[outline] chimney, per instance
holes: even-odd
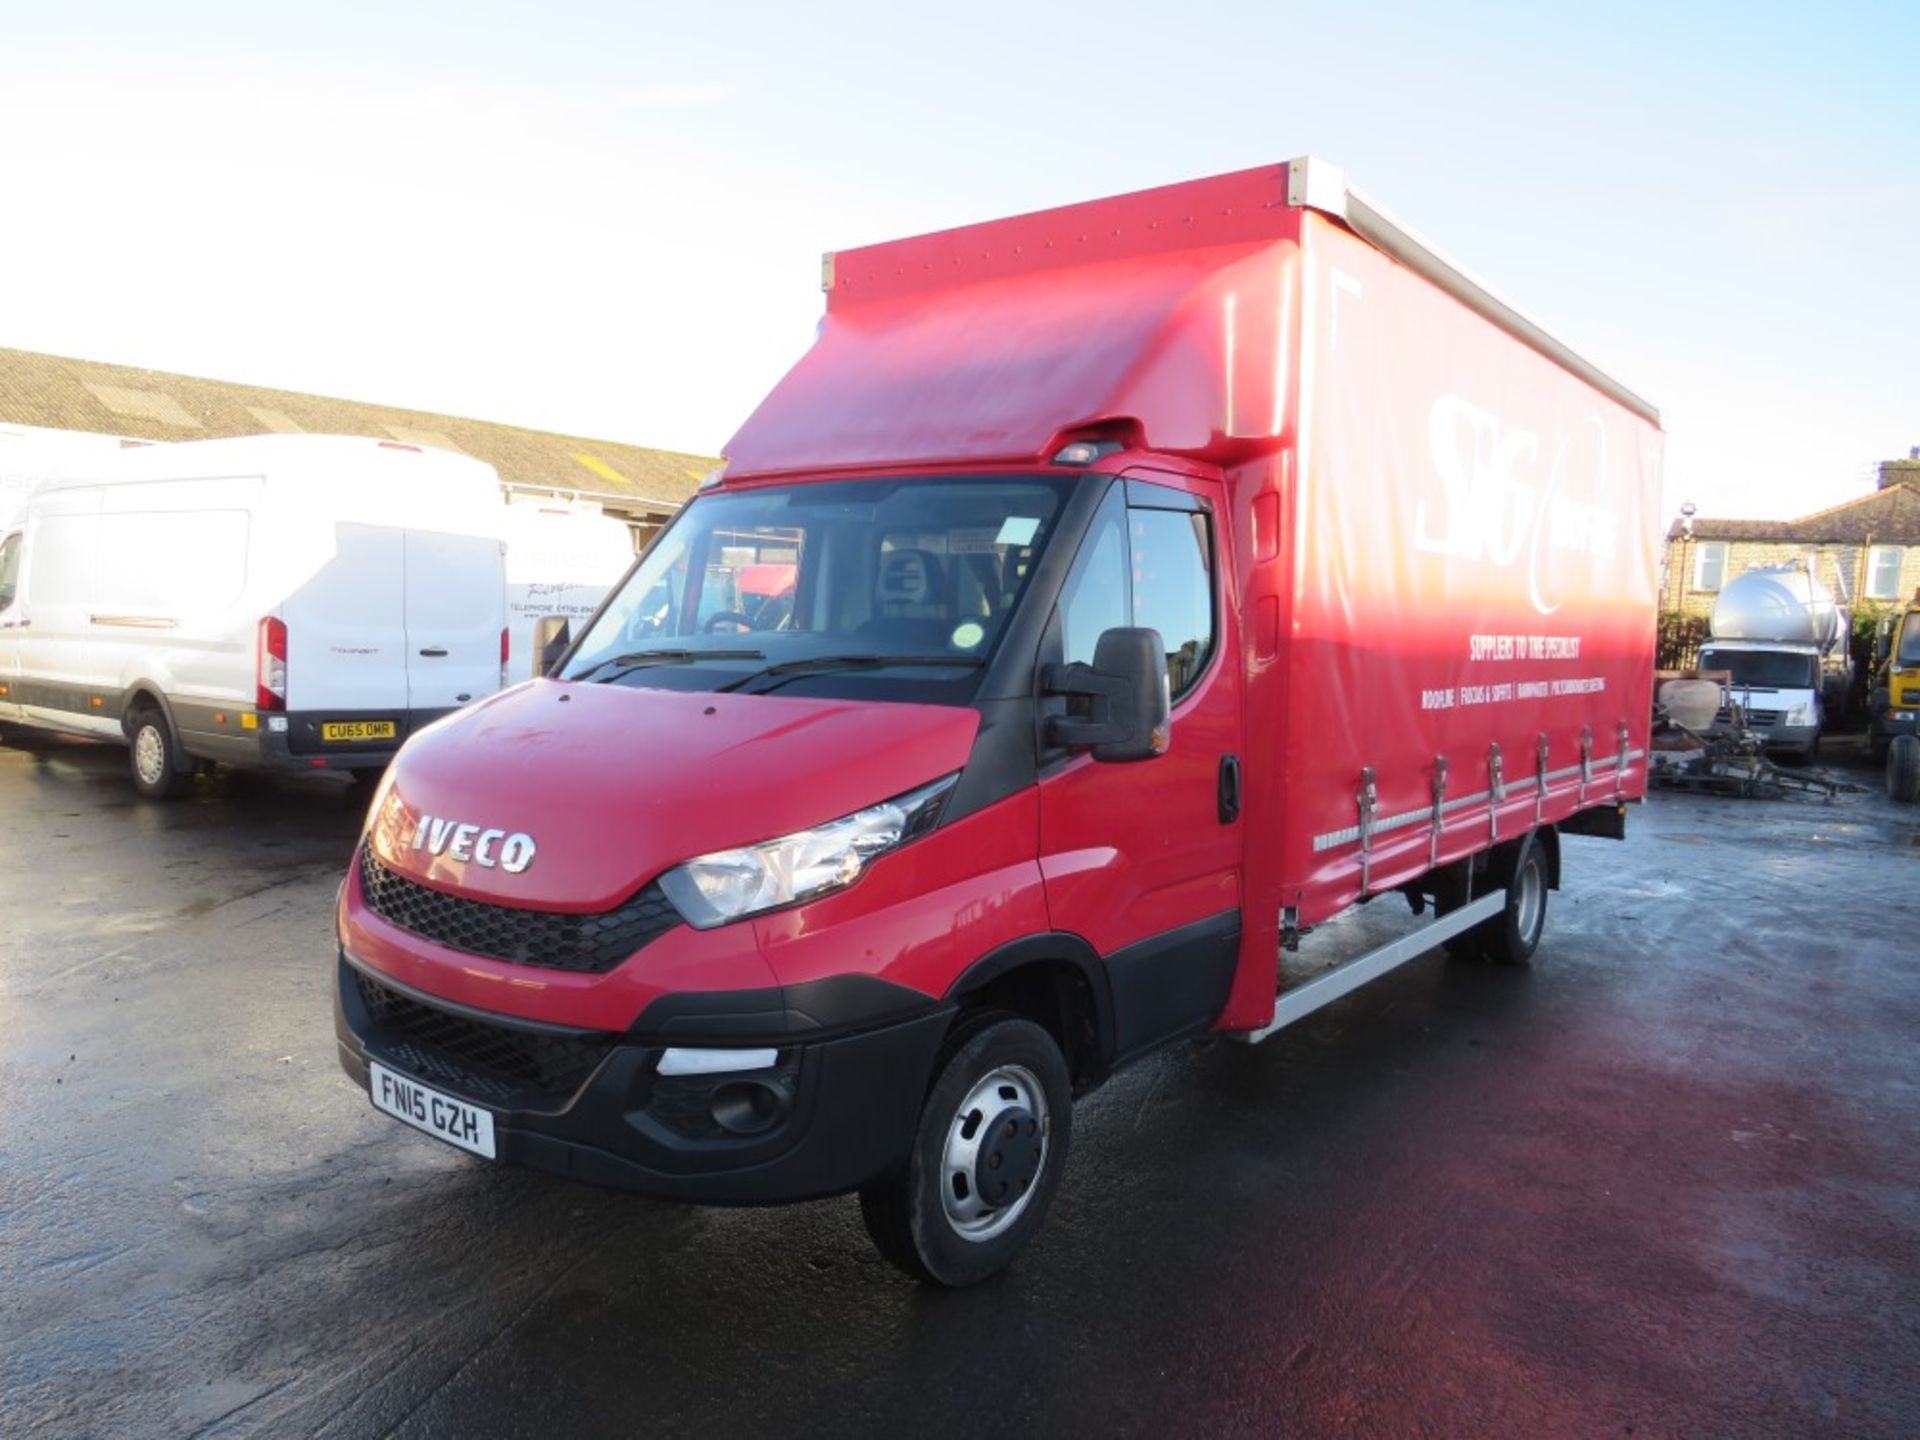
[[[1920,446],[1911,446],[1907,460],[1894,459],[1881,462],[1878,467],[1877,489],[1882,490],[1903,484],[1920,488]]]

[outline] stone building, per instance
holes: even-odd
[[[1878,489],[1871,494],[1788,521],[1727,519],[1699,516],[1673,522],[1666,537],[1660,610],[1706,618],[1719,591],[1733,578],[1754,568],[1804,561],[1843,604],[1860,614],[1910,598],[1920,586],[1920,447],[1911,458],[1881,464]]]
[[[645,542],[690,496],[719,459],[526,429],[509,425],[0,348],[0,439],[50,431],[100,440],[180,441],[290,432],[357,435],[440,448],[472,456],[494,467],[507,494],[547,495],[591,502],[630,525],[637,545]]]

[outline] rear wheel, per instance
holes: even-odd
[[[1906,803],[1920,802],[1920,738],[1913,735],[1902,735],[1893,739],[1888,749],[1887,772],[1887,787],[1889,796],[1895,800]]]
[[[1549,889],[1546,851],[1532,835],[1523,840],[1507,881],[1506,904],[1499,913],[1446,943],[1449,953],[1457,957],[1472,957],[1504,965],[1531,965],[1545,926]]]
[[[1058,1185],[1071,1138],[1070,1074],[1058,1044],[1046,1030],[1028,1019],[991,1013],[967,1023],[954,1036],[925,1104],[903,1173],[860,1191],[862,1218],[879,1251],[893,1264],[923,1282],[958,1288],[985,1280],[1009,1264],[1039,1227]]]
[[[130,742],[129,752],[131,777],[138,793],[149,799],[170,799],[182,794],[191,786],[191,768],[181,764],[176,742],[161,711],[156,706],[146,705],[134,712],[129,728]]]

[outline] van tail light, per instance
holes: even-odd
[[[509,682],[509,671],[511,647],[509,627],[503,627],[500,633],[499,662],[500,674],[500,688],[505,689]]]
[[[288,638],[286,624],[278,618],[269,617],[261,620],[258,627],[256,708],[262,712],[281,712],[286,710]]]

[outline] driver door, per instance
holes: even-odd
[[[1085,538],[1060,597],[1045,659],[1090,662],[1098,635],[1111,627],[1133,625],[1159,630],[1167,655],[1172,732],[1166,753],[1135,763],[1102,763],[1085,754],[1043,756],[1040,802],[1041,864],[1053,927],[1085,938],[1106,964],[1114,1000],[1117,1059],[1212,1022],[1225,1004],[1238,954],[1242,825],[1239,819],[1241,691],[1237,628],[1225,588],[1222,486],[1217,481],[1155,472],[1154,479],[1116,479]]]

